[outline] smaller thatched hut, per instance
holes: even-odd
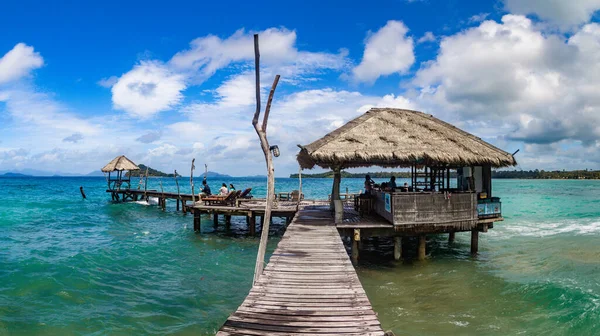
[[[125,156],[123,155],[117,157],[112,160],[105,166],[100,170],[104,173],[108,173],[107,179],[108,185],[108,190],[118,190],[124,187],[128,189],[130,186],[131,174],[126,174],[127,178],[125,179],[123,175],[123,171],[130,171],[139,170],[139,167],[132,161]],[[116,172],[116,177],[111,177],[111,173]]]

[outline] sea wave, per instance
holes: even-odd
[[[491,236],[495,236],[497,238],[509,238],[516,235],[520,236],[537,237],[543,237],[564,234],[585,235],[596,234],[600,233],[600,219],[588,220],[571,220],[573,219],[560,222],[548,222],[544,223],[536,222],[517,222],[510,225],[497,224],[499,230],[491,230]]]

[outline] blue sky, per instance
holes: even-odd
[[[0,171],[29,168],[75,173],[95,171],[115,156],[125,154],[135,161],[161,169],[186,171],[193,156],[214,171],[236,175],[262,174],[265,166],[250,119],[254,108],[251,34],[260,33],[262,55],[262,91],[265,96],[275,74],[283,75],[273,104],[270,132],[271,142],[279,144],[283,155],[275,162],[278,177],[297,171],[296,145],[311,142],[375,105],[418,109],[455,124],[508,151],[519,150],[519,168],[571,169],[600,167],[600,56],[600,25],[596,24],[600,1],[522,0],[474,1],[400,0],[365,2],[304,1],[300,3],[278,2],[127,2],[105,1],[100,3],[12,1],[3,2],[0,17],[0,103]]]

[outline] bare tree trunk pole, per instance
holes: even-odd
[[[299,188],[298,203],[296,209],[297,212],[299,209],[302,198],[302,169],[303,168],[299,167]]]
[[[195,160],[195,158],[192,159],[191,167],[190,180],[191,190],[192,206],[194,206],[195,202],[194,184],[193,179],[193,172],[195,168],[194,164]]]
[[[258,120],[261,112],[260,95],[260,75],[259,64],[260,56],[258,39],[258,35],[254,34],[255,65],[256,89],[256,98],[257,104],[252,123],[260,140],[261,146],[265,157],[267,169],[267,196],[260,241],[255,268],[254,281],[255,285],[264,269],[264,259],[268,238],[271,215],[275,190],[274,168],[272,156],[269,143],[267,138],[266,129],[270,108],[274,93],[280,77],[279,75],[276,76],[271,89],[265,111],[262,126],[259,126]]]
[[[145,175],[144,193],[144,199],[147,203],[148,200],[147,195],[147,189],[148,173],[148,167],[147,167]]]
[[[178,199],[181,200],[180,192],[180,188],[178,182],[177,176],[178,174],[176,170],[174,170],[174,175],[175,181],[177,188]]]

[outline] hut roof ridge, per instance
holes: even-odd
[[[491,165],[495,167],[511,166],[517,164],[512,155],[488,143],[476,136],[429,114],[414,110],[391,108],[373,108],[321,138],[305,146],[300,146],[301,150],[297,157],[302,168],[311,168],[318,165],[324,168],[339,166],[347,168],[377,165],[387,167],[407,166],[424,161],[429,164],[444,165]]]
[[[139,170],[139,168],[134,162],[129,159],[124,155],[119,155],[121,156],[118,156],[112,160],[105,166],[100,170],[103,172],[122,171],[125,170]]]

